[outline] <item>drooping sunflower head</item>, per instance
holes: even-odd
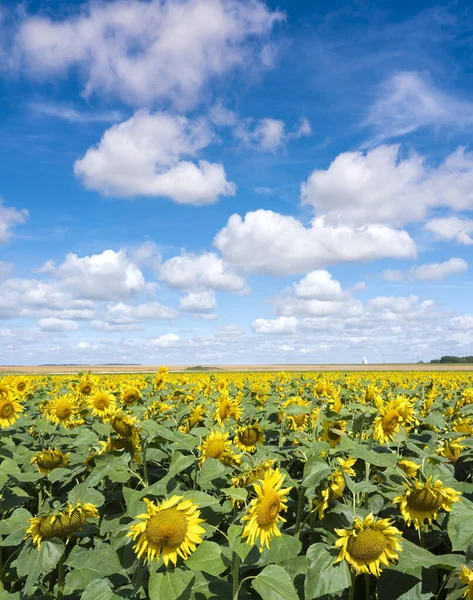
[[[44,416],[56,425],[60,424],[67,428],[73,428],[83,423],[83,421],[77,417],[78,407],[77,398],[72,394],[65,394],[58,396],[49,402],[48,402],[44,408]]]
[[[140,401],[141,399],[141,392],[139,388],[134,386],[127,386],[122,390],[121,395],[121,399],[125,406],[130,406]]]
[[[336,562],[346,560],[354,574],[367,573],[379,577],[381,570],[381,564],[387,566],[398,558],[398,552],[402,550],[400,542],[401,532],[392,525],[392,521],[388,519],[382,519],[376,520],[371,513],[363,520],[355,518],[353,525],[350,529],[334,529],[339,537],[335,543],[335,547],[340,549]]]
[[[93,504],[89,503],[84,504],[79,501],[75,506],[69,503],[65,509],[44,515],[33,517],[29,519],[29,526],[26,530],[27,535],[26,538],[31,537],[34,545],[40,550],[42,541],[54,538],[67,539],[71,537],[87,523],[88,519],[98,517],[98,513],[97,509]]]
[[[420,530],[426,520],[430,525],[437,516],[440,510],[450,511],[454,503],[460,500],[461,494],[452,488],[446,487],[439,479],[432,483],[432,476],[425,483],[418,481],[415,482],[415,487],[407,486],[404,494],[393,499],[393,502],[400,505],[400,510],[405,521],[409,526],[412,522],[416,528]]]
[[[206,410],[204,404],[197,404],[191,408],[190,412],[188,416],[185,420],[183,424],[180,428],[183,432],[188,433],[192,429],[203,423],[205,416]]]
[[[135,420],[132,416],[127,415],[120,411],[116,411],[116,412],[112,414],[109,420],[111,426],[116,433],[121,437],[128,438],[134,434],[136,430]]]
[[[62,451],[56,448],[51,449],[44,449],[34,455],[30,463],[36,464],[37,468],[43,475],[47,475],[53,470],[59,467],[63,468],[67,466],[69,462],[68,454],[63,453]]]
[[[340,442],[342,438],[343,433],[346,429],[346,421],[336,421],[326,420],[323,424],[323,432],[321,438],[324,442],[325,441],[329,442],[331,448],[336,447]]]
[[[252,453],[256,452],[257,444],[264,444],[264,433],[259,424],[255,423],[254,424],[239,428],[236,433],[233,443],[241,451]]]
[[[88,405],[91,410],[93,415],[102,418],[106,418],[115,412],[116,408],[116,401],[115,397],[112,393],[105,390],[99,390],[89,396],[88,401]]]
[[[140,522],[132,525],[128,534],[134,540],[138,539],[134,549],[139,559],[145,554],[148,561],[159,560],[161,555],[166,566],[171,561],[175,566],[179,556],[185,560],[195,551],[197,545],[202,542],[202,535],[206,532],[199,524],[205,521],[200,517],[199,505],[191,500],[181,501],[183,496],[173,496],[159,504],[155,504],[146,498],[147,512],[136,517]]]
[[[399,459],[397,462],[397,466],[410,478],[416,478],[418,471],[421,467],[421,465],[416,463],[413,461],[406,459]]]
[[[455,438],[457,439],[445,440],[444,443],[437,449],[436,453],[446,458],[453,463],[459,459],[461,454],[467,447],[461,443],[464,438]]]
[[[21,403],[15,399],[14,399],[12,395],[8,395],[0,395],[0,428],[6,428],[13,424],[20,417],[22,412],[24,412],[24,409]]]
[[[287,510],[287,497],[292,487],[281,489],[286,475],[280,473],[278,468],[274,470],[269,468],[262,479],[253,484],[257,497],[252,500],[249,506],[247,514],[241,519],[246,522],[242,536],[243,539],[247,538],[247,544],[254,545],[259,538],[259,546],[261,552],[265,546],[269,548],[269,543],[274,536],[280,537],[279,524],[286,521],[280,513]]]
[[[254,483],[259,479],[263,479],[266,472],[271,469],[276,461],[276,459],[267,459],[262,463],[258,464],[250,468],[243,472],[239,475],[232,478],[232,486],[234,487],[241,488],[246,487]]]

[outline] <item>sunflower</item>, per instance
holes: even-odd
[[[115,437],[108,436],[107,442],[98,442],[103,446],[98,454],[101,455],[111,452],[126,452],[130,454],[132,458],[137,464],[141,464],[141,441],[137,432],[128,437],[119,436]],[[92,455],[90,459],[95,458]]]
[[[269,542],[275,536],[281,536],[278,526],[281,522],[286,522],[280,513],[287,510],[287,495],[292,487],[281,489],[286,475],[280,473],[278,469],[268,469],[262,479],[253,484],[254,489],[257,495],[251,502],[248,509],[248,513],[243,517],[242,521],[247,521],[242,534],[242,539],[247,538],[247,544],[254,545],[259,537],[260,551],[262,551],[265,546],[269,548]]]
[[[88,374],[80,379],[77,390],[81,396],[89,396],[93,391],[94,385],[92,380]]]
[[[472,423],[470,417],[459,419],[452,423],[452,431],[459,433],[464,433],[468,435],[473,435],[473,428]]]
[[[467,447],[461,444],[461,441],[466,438],[458,438],[454,440],[447,440],[436,450],[436,454],[437,454],[446,458],[453,463],[457,461],[460,457],[462,451],[464,451]]]
[[[145,412],[143,419],[146,420],[152,420],[157,416],[172,410],[172,407],[168,404],[158,399],[149,406]]]
[[[21,394],[23,394],[27,392],[29,386],[28,384],[28,380],[24,377],[19,377],[17,378],[16,378],[14,383],[16,391]]]
[[[282,405],[282,411],[278,413],[278,419],[280,423],[286,418],[290,428],[294,431],[299,430],[305,430],[309,422],[309,416],[311,403],[299,396],[295,396],[285,401]],[[300,414],[286,414],[285,408],[286,408],[291,406],[298,406],[307,408],[307,412]]]
[[[139,538],[134,548],[139,559],[145,554],[148,561],[162,557],[166,567],[170,561],[176,566],[178,555],[185,560],[195,551],[197,545],[202,542],[202,535],[206,532],[199,524],[205,521],[200,517],[199,505],[191,500],[182,501],[182,496],[175,495],[157,505],[145,498],[147,506],[147,512],[136,517],[140,522],[131,526],[130,531],[127,535],[135,540]]]
[[[83,504],[79,501],[74,507],[70,502],[64,510],[48,514],[30,518],[29,521],[30,525],[26,530],[27,535],[25,539],[31,536],[33,543],[40,550],[42,541],[54,538],[67,539],[73,535],[86,524],[89,518],[99,517],[97,509],[93,504],[87,503]]]
[[[225,391],[218,400],[216,404],[215,416],[215,420],[219,425],[223,427],[230,417],[237,421],[238,421],[242,414],[242,410],[238,401],[230,401],[228,394],[229,393]]]
[[[365,573],[380,577],[381,564],[388,566],[392,562],[398,559],[398,552],[402,550],[400,543],[401,531],[392,525],[393,521],[386,519],[375,519],[371,513],[363,520],[355,518],[353,525],[350,529],[334,529],[340,538],[335,542],[335,547],[341,549],[335,562],[347,561],[351,569],[356,574]]]
[[[240,465],[242,461],[242,455],[236,453],[229,440],[228,439],[228,433],[224,433],[217,431],[212,431],[202,442],[201,446],[198,447],[201,453],[199,460],[201,464],[208,458],[214,458],[218,460],[226,466]]]
[[[342,438],[343,433],[346,429],[346,421],[337,421],[333,422],[328,420],[323,422],[323,432],[320,440],[329,442],[331,448],[336,447],[340,442]]]
[[[168,373],[169,373],[167,368],[163,366],[158,370],[154,378],[154,389],[159,390],[163,388],[165,384]]]
[[[400,428],[403,421],[403,417],[399,410],[399,406],[393,402],[390,402],[384,406],[379,408],[379,414],[374,421],[373,438],[382,444],[386,444],[394,440],[395,435],[400,431]]]
[[[232,487],[241,488],[247,487],[255,482],[260,479],[263,479],[266,472],[273,466],[277,459],[267,459],[262,463],[258,464],[250,468],[246,471],[237,476],[232,478]]]
[[[46,418],[56,425],[60,424],[67,428],[71,429],[83,423],[83,420],[78,417],[78,406],[76,397],[72,394],[67,394],[58,396],[46,404],[43,411]]]
[[[115,412],[116,408],[116,401],[115,396],[111,393],[105,390],[101,390],[96,392],[88,397],[88,405],[91,410],[93,415],[103,419],[108,417]]]
[[[473,571],[466,566],[462,566],[460,575],[459,575],[461,583],[467,586],[462,596],[463,598],[467,598],[467,600],[473,600]]]
[[[315,498],[313,512],[317,512],[319,520],[323,519],[326,511],[331,503],[343,495],[346,485],[345,479],[342,472],[354,477],[357,473],[352,468],[357,459],[355,458],[348,458],[344,460],[340,458],[337,458],[341,468],[336,471],[329,476],[326,487],[319,492],[318,498]]]
[[[13,394],[13,389],[6,383],[0,383],[0,400],[10,398]]]
[[[188,416],[185,420],[183,424],[179,429],[185,433],[189,433],[190,430],[199,425],[202,424],[205,416],[205,406],[202,404],[198,404],[192,407]]]
[[[36,465],[39,471],[44,475],[46,475],[56,468],[61,467],[63,468],[67,466],[69,462],[68,454],[63,453],[62,451],[56,448],[51,449],[44,449],[36,453],[31,460],[31,463]]]
[[[397,462],[397,466],[410,478],[414,478],[417,476],[417,472],[422,466],[413,461],[406,459],[399,459]]]
[[[249,452],[247,453],[252,453],[256,452],[257,444],[264,444],[264,434],[263,430],[258,423],[254,423],[254,424],[239,428],[236,433],[233,443],[239,450]]]
[[[141,392],[139,388],[134,386],[126,386],[121,393],[121,399],[125,406],[130,406],[141,400]]]
[[[127,438],[131,437],[137,433],[136,420],[132,417],[121,412],[121,411],[117,411],[112,414],[109,420],[110,424],[113,429],[118,435],[122,437]]]
[[[0,395],[0,428],[6,428],[13,424],[20,416],[24,409],[20,402],[19,402],[10,395]]]
[[[453,489],[445,486],[439,479],[432,484],[432,476],[425,482],[415,481],[415,487],[405,485],[407,489],[404,494],[393,499],[393,502],[400,505],[400,509],[405,522],[409,525],[413,522],[416,528],[420,530],[426,520],[430,523],[436,518],[439,511],[443,510],[447,512],[451,510],[453,504],[460,500],[461,493]]]

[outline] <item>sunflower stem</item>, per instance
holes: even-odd
[[[143,442],[142,451],[143,472],[143,479],[145,483],[146,486],[150,485],[149,484],[148,472],[148,468],[146,454],[147,446],[146,442]]]
[[[302,485],[299,489],[298,503],[297,508],[295,527],[294,534],[296,535],[299,533],[301,525],[302,516],[305,494],[305,489]]]
[[[65,550],[59,561],[58,566],[58,585],[57,600],[63,600],[64,595],[65,573],[64,564],[66,553]]]
[[[349,591],[349,600],[355,600],[355,590],[356,576],[355,574],[351,572],[351,585]]]
[[[371,596],[370,589],[370,575],[371,574],[367,573],[365,575],[365,596],[366,600],[370,600]]]
[[[284,428],[286,420],[286,417],[284,416],[280,426],[280,433],[278,446],[280,449],[283,445],[284,437]]]
[[[233,563],[232,570],[232,575],[233,591],[232,596],[233,600],[238,600],[239,592],[240,588],[239,583],[239,573],[241,560],[238,554],[234,553]]]

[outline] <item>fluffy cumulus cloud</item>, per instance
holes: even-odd
[[[301,280],[294,285],[294,292],[296,297],[301,298],[314,298],[325,301],[337,300],[343,298],[344,294],[342,287],[339,281],[333,279],[331,274],[325,270],[316,270],[309,273]]]
[[[381,85],[377,99],[370,108],[365,124],[374,127],[376,139],[381,139],[409,134],[419,128],[427,126],[436,126],[462,127],[473,124],[473,102],[463,101],[441,91],[416,72],[401,72],[393,75]]]
[[[209,291],[199,292],[191,292],[182,298],[180,299],[179,306],[180,309],[187,312],[199,313],[213,310],[216,306],[216,301],[214,292],[210,289]]]
[[[293,334],[295,333],[298,322],[297,318],[293,317],[285,317],[283,316],[275,319],[265,319],[261,318],[257,319],[251,323],[251,327],[254,332],[259,334],[282,335]]]
[[[8,242],[12,234],[12,228],[17,225],[21,224],[25,222],[29,214],[26,209],[18,210],[14,208],[8,207],[3,204],[3,200],[0,197],[0,244],[4,244]]]
[[[403,158],[400,153],[400,145],[383,145],[367,152],[346,152],[337,156],[326,170],[315,170],[301,188],[302,203],[313,205],[318,215],[324,215],[328,222],[361,225],[368,223],[378,223],[401,226],[410,222],[423,221],[431,208],[446,207],[459,211],[473,208],[473,154],[461,147],[448,156],[437,166],[429,166],[421,155],[413,153]]]
[[[73,253],[68,254],[64,262],[57,266],[51,260],[43,266],[41,272],[54,275],[68,291],[81,298],[93,300],[114,300],[128,297],[136,293],[143,292],[148,288],[142,272],[129,258],[125,249],[117,251],[109,249],[101,253],[88,256],[80,257]]]
[[[428,263],[412,267],[406,272],[395,269],[388,269],[382,273],[383,279],[394,282],[419,280],[420,281],[439,281],[451,275],[460,274],[465,273],[468,269],[468,263],[464,260],[460,258],[453,258],[440,263]]]
[[[284,14],[271,10],[261,0],[242,0],[236,3],[230,0],[153,0],[146,2],[135,0],[118,0],[108,3],[91,3],[84,5],[80,11],[65,18],[52,18],[48,16],[25,16],[15,36],[15,68],[20,64],[26,72],[37,79],[65,76],[71,68],[78,67],[85,80],[84,95],[98,94],[107,96],[114,95],[131,104],[150,104],[157,100],[169,100],[181,106],[188,106],[197,100],[204,84],[213,78],[240,66],[245,67],[249,64],[266,66],[272,54],[269,37],[276,23],[284,19]]]
[[[41,330],[49,332],[68,332],[75,331],[79,329],[79,325],[75,321],[66,319],[61,319],[53,317],[43,318],[38,321],[38,325]]]
[[[94,327],[107,330],[121,330],[134,329],[139,327],[139,323],[143,321],[166,320],[178,318],[178,312],[157,302],[144,303],[132,305],[120,302],[113,304],[109,304],[106,306],[102,316],[104,320],[94,321]]]
[[[245,280],[231,269],[217,254],[210,252],[205,252],[199,255],[187,253],[172,258],[164,262],[159,273],[160,279],[175,288],[192,291],[209,289],[237,293],[246,292]]]
[[[370,225],[353,228],[347,225],[330,225],[322,218],[314,219],[308,228],[293,216],[287,216],[268,210],[258,210],[246,214],[244,218],[237,214],[232,215],[227,224],[215,237],[214,244],[221,252],[225,260],[246,271],[274,275],[288,275],[302,273],[318,267],[340,262],[368,261],[386,257],[411,258],[416,257],[416,245],[407,232],[399,231],[383,225]]]
[[[113,126],[105,132],[98,145],[89,149],[83,157],[74,163],[74,172],[87,188],[96,190],[106,195],[167,197],[181,204],[203,205],[216,202],[220,196],[230,196],[235,194],[236,186],[227,180],[224,168],[221,164],[200,160],[197,163],[183,158],[193,157],[212,141],[212,134],[206,123],[201,120],[192,121],[184,117],[161,113],[150,114],[146,111],[139,111],[128,120]]]
[[[469,246],[473,244],[473,239],[471,235],[473,232],[473,220],[471,219],[454,217],[446,217],[444,218],[432,219],[425,224],[425,228],[434,234],[437,239],[444,241],[454,241],[460,244]]]
[[[150,345],[154,347],[165,348],[175,346],[179,344],[180,338],[177,334],[170,333],[168,334],[164,334],[156,338],[152,338],[150,341]]]

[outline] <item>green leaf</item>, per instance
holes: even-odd
[[[88,485],[87,482],[85,482],[76,485],[68,494],[68,499],[71,504],[76,505],[79,501],[83,503],[90,503],[96,506],[101,506],[104,502],[105,498],[100,492],[93,488]]]
[[[217,479],[225,477],[226,473],[231,471],[227,468],[220,462],[216,459],[212,458],[207,458],[202,466],[197,479],[199,486],[205,489],[213,487],[212,482]]]
[[[261,596],[262,600],[299,600],[297,592],[288,573],[280,565],[269,565],[263,569],[263,571],[252,580],[252,586],[259,595]]]
[[[261,564],[279,563],[286,560],[293,558],[299,555],[302,545],[300,541],[297,537],[284,534],[280,537],[276,537],[271,540],[270,547],[268,550],[266,547],[261,556]]]
[[[387,569],[382,571],[381,577],[378,582],[378,596],[384,600],[429,600],[434,597],[438,585],[436,572],[425,569],[419,568],[416,576]]]
[[[111,588],[110,584],[108,580],[103,579],[93,581],[89,584],[87,586],[81,596],[81,600],[120,600],[120,596],[114,594]]]
[[[67,566],[73,567],[73,569],[66,577],[66,593],[70,593],[77,589],[85,589],[92,581],[106,577],[123,571],[116,553],[109,544],[101,543],[94,549],[88,549],[78,546],[73,548],[66,562]]]
[[[185,455],[179,452],[174,452],[172,458],[168,473],[169,476],[172,477],[182,472],[189,467],[195,463],[196,459],[194,455]]]
[[[452,551],[464,551],[473,540],[473,503],[465,498],[462,498],[460,501],[454,504],[448,518],[448,534],[452,544]]]
[[[0,546],[17,546],[22,542],[26,534],[26,529],[28,526],[28,521],[32,515],[25,508],[19,508],[13,512],[11,516],[8,519],[0,520],[0,535],[6,535],[5,539],[2,539]]]
[[[303,479],[302,485],[307,488],[315,487],[327,476],[331,473],[331,469],[326,462],[315,456],[311,456],[304,466]]]
[[[435,555],[427,550],[403,538],[401,541],[402,550],[399,554],[399,560],[397,564],[390,567],[394,570],[412,575],[416,575],[419,568],[442,567],[451,569],[459,566],[465,561],[462,556],[453,554]]]
[[[243,488],[236,488],[230,487],[228,488],[223,488],[221,491],[227,496],[235,500],[244,502],[247,498],[248,494],[247,490]]]
[[[374,450],[370,450],[365,446],[358,443],[350,450],[351,457],[361,459],[372,464],[373,465],[381,467],[394,467],[397,462],[397,455],[391,452],[378,452]]]
[[[351,578],[348,566],[346,561],[334,564],[337,557],[332,548],[322,543],[317,543],[310,546],[306,554],[309,565],[305,583],[305,588],[306,600],[310,600],[327,595],[338,593],[350,586],[351,582]]]
[[[40,551],[35,547],[31,546],[21,552],[16,563],[17,572],[20,577],[27,577],[24,590],[27,595],[32,593],[39,581],[41,575],[45,575],[52,571],[56,566],[64,551],[65,547],[63,542],[59,540],[48,540],[42,542]]]
[[[145,504],[142,498],[142,492],[134,489],[123,486],[122,491],[127,507],[127,512],[129,517],[135,518],[136,516],[145,512]]]
[[[228,529],[227,534],[229,539],[229,543],[231,550],[239,556],[242,561],[244,561],[252,549],[252,546],[242,540],[241,536],[243,530],[241,526],[235,525],[230,525]]]
[[[218,576],[227,569],[229,563],[228,559],[224,561],[221,549],[217,543],[209,541],[203,541],[197,548],[193,554],[186,560],[186,566],[195,571],[202,571],[211,575]]]
[[[194,572],[181,569],[174,569],[176,570],[159,573],[154,571],[150,573],[149,588],[149,600],[168,600],[189,599],[190,593],[195,576]]]

